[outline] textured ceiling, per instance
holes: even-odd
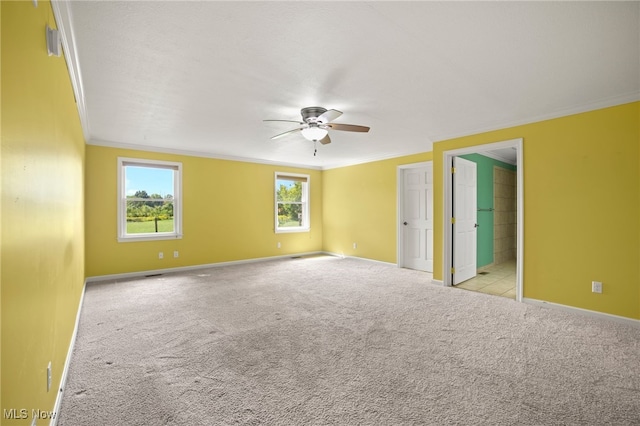
[[[66,41],[66,52],[77,71],[81,116],[88,143],[151,149],[327,168],[431,150],[435,141],[628,102],[640,99],[640,3],[634,2],[198,2],[144,1],[140,2],[80,1],[63,4],[69,19],[57,19]],[[371,126],[370,133],[330,132],[333,144],[318,147],[318,155],[313,157],[313,144],[297,134],[272,141],[270,137],[295,127],[292,123],[263,123],[263,119],[300,119],[299,108],[317,105],[345,112],[336,122]]]

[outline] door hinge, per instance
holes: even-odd
[[[456,222],[455,217],[452,217],[451,220],[451,224],[455,224]]]
[[[451,267],[451,274],[455,274],[455,268],[453,267]]]
[[[455,167],[451,167],[451,174],[455,174],[456,173],[456,169]]]

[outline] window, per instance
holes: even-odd
[[[173,239],[182,238],[181,213],[181,163],[127,158],[118,158],[118,242],[131,241]]]
[[[276,173],[275,178],[275,228],[276,232],[301,232],[310,230],[309,197],[309,183],[310,179],[308,175]]]

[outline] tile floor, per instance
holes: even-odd
[[[499,296],[515,299],[516,295],[515,285],[516,283],[516,261],[512,260],[500,264],[482,268],[480,272],[486,272],[486,274],[479,274],[473,278],[457,285],[455,287],[467,290],[476,291]]]

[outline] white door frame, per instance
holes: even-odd
[[[452,286],[451,274],[452,260],[452,237],[451,222],[452,212],[451,201],[453,194],[451,178],[451,166],[453,157],[461,155],[475,153],[482,154],[482,152],[497,149],[514,147],[517,151],[517,223],[516,272],[516,300],[521,303],[523,296],[523,270],[524,258],[523,254],[524,240],[524,210],[523,200],[524,196],[523,173],[524,168],[523,157],[523,138],[510,140],[445,151],[443,153],[443,269],[443,285]]]
[[[404,176],[403,172],[407,169],[425,167],[433,164],[432,160],[423,162],[407,164],[397,166],[397,216],[397,267],[403,267],[404,263],[404,234],[403,230],[404,226],[400,220],[403,216],[404,204]]]

